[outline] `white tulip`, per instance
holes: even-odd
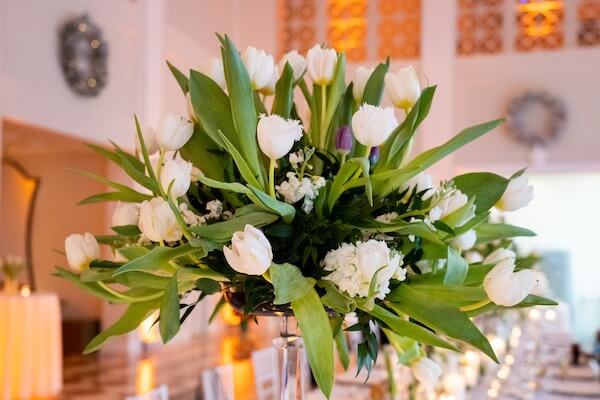
[[[293,70],[293,77],[295,82],[300,79],[306,70],[307,64],[306,59],[295,50],[292,50],[284,55],[280,61],[278,65],[279,70],[279,74],[282,75],[287,62]]]
[[[243,56],[243,60],[251,80],[253,88],[258,91],[264,88],[270,84],[272,80],[276,70],[275,64],[272,55],[268,54],[263,50],[250,46],[246,48]]]
[[[422,199],[425,200],[429,199],[434,193],[434,179],[432,175],[424,172],[421,172],[407,181],[400,187],[399,191],[401,192],[407,191],[407,195],[414,193],[412,192],[419,193],[423,192]]]
[[[464,256],[465,260],[470,264],[479,263],[483,261],[484,259],[482,255],[477,251],[468,251]]]
[[[207,76],[217,83],[223,90],[227,90],[227,86],[225,77],[223,61],[220,57],[215,57],[202,64],[199,68],[200,72]]]
[[[401,108],[407,111],[414,105],[420,96],[421,90],[417,74],[412,66],[408,66],[408,67],[401,69],[396,73],[387,73],[385,77],[385,90],[392,103],[398,108]]]
[[[159,147],[156,139],[156,130],[149,126],[142,130],[142,138],[143,138],[147,153],[151,155],[157,152]],[[135,143],[138,154],[142,154],[141,144],[138,136],[136,132],[136,138]]]
[[[271,264],[273,257],[271,245],[261,230],[258,229],[251,225],[247,224],[243,231],[239,231],[234,234],[231,241],[231,247],[223,246],[223,252],[225,257],[230,266],[237,272],[249,275],[261,275],[267,271]]]
[[[356,102],[360,103],[362,99],[367,82],[374,70],[374,68],[367,68],[363,66],[359,66],[356,70],[355,75],[353,82],[353,96]]]
[[[514,259],[510,258],[504,258],[490,270],[483,280],[483,287],[487,295],[492,302],[500,306],[511,307],[523,301],[535,287],[536,283],[535,275],[533,271],[528,269],[524,269],[514,273],[515,266]]]
[[[156,197],[142,203],[140,209],[140,217],[138,227],[145,237],[154,242],[160,242],[164,241],[171,242],[181,240],[182,234],[179,228],[176,218],[167,202],[162,198]]]
[[[463,250],[468,250],[474,246],[477,238],[475,230],[472,229],[458,236],[454,237],[451,241],[452,245],[458,249]]]
[[[429,216],[432,221],[443,220],[467,204],[469,201],[468,197],[459,190],[453,190],[450,194],[441,199],[432,209],[429,214]],[[474,205],[467,209],[459,220],[455,222],[454,226],[460,226],[462,225],[475,216],[475,207]]]
[[[198,122],[199,121],[194,110],[190,92],[186,93],[186,106],[189,119],[190,120],[194,122]]]
[[[316,45],[307,52],[307,72],[312,81],[319,86],[326,86],[332,81],[337,61],[337,52],[333,49],[322,48],[321,45]]]
[[[96,259],[99,259],[101,255],[98,243],[95,237],[90,233],[82,234],[70,234],[65,240],[65,250],[67,261],[71,269],[77,272],[81,272],[89,267],[90,262]]]
[[[358,142],[368,147],[374,147],[382,145],[388,138],[398,124],[392,107],[379,107],[367,104],[363,104],[356,113],[352,116],[352,128],[354,135]]]
[[[156,140],[160,148],[166,151],[171,150],[173,151],[178,150],[186,144],[193,134],[194,127],[193,123],[183,117],[168,113],[161,118],[156,133]]]
[[[433,390],[437,384],[442,374],[442,370],[440,366],[434,361],[426,357],[422,357],[418,360],[412,364],[411,369],[412,373],[419,384],[430,390]]]
[[[116,208],[113,213],[112,220],[112,226],[138,225],[139,219],[139,204],[133,203],[119,202]]]
[[[509,259],[516,260],[516,254],[512,250],[504,248],[498,248],[491,253],[483,260],[483,264],[491,265],[492,264],[496,264],[501,261],[505,259]]]
[[[193,166],[191,162],[178,158],[166,160],[160,172],[160,183],[163,190],[166,194],[171,184],[170,194],[174,197],[177,198],[187,193],[191,183]]]
[[[279,78],[279,74],[276,68],[274,71],[271,79],[268,84],[259,90],[258,91],[262,94],[266,96],[274,94],[276,89],[276,85]]]
[[[502,211],[514,211],[528,205],[534,197],[534,190],[533,186],[528,184],[528,178],[524,176],[519,176],[519,177],[512,179],[509,183],[502,197],[496,205],[496,208]]]
[[[257,128],[257,137],[259,146],[262,152],[271,160],[276,160],[289,153],[293,146],[294,142],[300,140],[302,137],[303,128],[300,121],[289,119],[287,120],[277,115],[263,115],[260,116]]]

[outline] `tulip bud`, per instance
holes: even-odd
[[[374,147],[379,146],[384,143],[396,127],[398,123],[394,114],[394,110],[390,107],[379,107],[367,104],[363,104],[356,113],[352,116],[352,128],[354,135],[358,142],[368,147]]]
[[[370,165],[373,165],[377,163],[380,157],[380,151],[379,147],[373,147],[372,149],[371,147],[369,158]]]
[[[454,237],[451,241],[452,245],[456,248],[464,251],[472,248],[475,244],[477,238],[475,230],[472,229],[458,236]]]
[[[179,158],[175,158],[166,161],[160,172],[160,182],[162,189],[166,194],[169,189],[169,185],[171,185],[170,193],[173,197],[177,198],[187,193],[190,186],[192,175],[192,170],[193,166],[191,162]]]
[[[192,123],[184,117],[178,116],[169,113],[164,115],[159,123],[156,135],[156,139],[159,146],[162,150],[178,150],[186,144],[193,134],[194,127]]]
[[[142,136],[148,155],[152,155],[158,151],[158,144],[156,140],[156,130],[155,130],[149,126],[142,130]],[[135,139],[136,149],[139,155],[142,153],[141,145],[139,140],[139,136],[136,134]]]
[[[112,226],[138,225],[139,219],[139,205],[135,203],[131,203],[119,202],[113,214],[112,219]]]
[[[224,68],[222,59],[217,57],[209,59],[209,61],[202,64],[199,69],[202,73],[208,76],[224,90],[226,90],[227,86],[224,72]]]
[[[509,259],[516,260],[516,254],[512,250],[503,248],[498,248],[483,259],[483,263],[488,265],[492,264],[496,264],[501,261],[505,259]]]
[[[407,181],[401,186],[399,190],[401,193],[407,191],[407,196],[413,193],[420,193],[424,192],[421,199],[425,200],[429,199],[434,193],[434,179],[432,175],[425,172],[421,172]]]
[[[251,80],[253,88],[258,91],[266,87],[271,83],[276,70],[272,55],[268,55],[265,51],[251,46],[246,48],[243,56],[243,60]]]
[[[140,217],[138,227],[145,237],[154,242],[168,241],[169,242],[181,240],[182,233],[179,229],[176,218],[167,202],[162,198],[156,197],[142,203],[140,209]]]
[[[502,211],[514,211],[528,205],[534,196],[534,189],[532,185],[528,185],[528,178],[524,176],[520,176],[511,180],[510,181],[503,195],[496,205],[496,208]]]
[[[292,50],[284,55],[280,61],[278,65],[279,70],[279,74],[282,75],[285,67],[286,63],[289,64],[293,71],[293,77],[295,82],[300,79],[306,70],[307,64],[306,59],[295,50]]]
[[[271,79],[268,84],[259,90],[258,91],[262,94],[266,96],[275,94],[276,86],[279,76],[277,69],[274,69],[274,71]]]
[[[527,268],[514,273],[515,265],[513,258],[504,258],[493,267],[484,278],[483,287],[487,295],[492,302],[500,306],[511,307],[521,302],[526,298],[536,285],[535,273]]]
[[[238,272],[249,275],[261,275],[267,271],[271,264],[273,257],[271,245],[263,232],[251,225],[247,224],[243,231],[234,232],[231,242],[231,248],[224,245],[223,250],[224,256],[231,267]]]
[[[292,149],[294,142],[301,139],[303,128],[300,121],[289,119],[287,120],[277,115],[263,115],[260,116],[257,128],[257,133],[258,143],[261,150],[266,156],[272,160],[276,160],[284,156]]]
[[[367,68],[363,66],[359,66],[356,70],[355,74],[355,78],[353,81],[353,96],[356,102],[359,103],[361,102],[363,96],[364,90],[369,79],[375,68]]]
[[[101,255],[98,243],[95,237],[90,233],[82,234],[70,234],[65,240],[65,250],[67,261],[71,269],[77,272],[81,272],[89,267],[90,262],[96,259],[99,259]]]
[[[341,154],[349,154],[352,149],[353,143],[353,137],[352,132],[350,127],[346,125],[342,125],[339,129],[336,135],[336,147],[337,151]]]
[[[385,89],[387,94],[391,101],[397,108],[401,108],[407,111],[415,104],[419,97],[421,90],[417,74],[412,66],[408,66],[408,67],[401,69],[396,73],[387,73],[385,77]]]
[[[423,386],[429,390],[433,390],[442,374],[442,370],[440,366],[435,362],[429,358],[425,357],[421,357],[421,358],[411,365],[411,370],[416,380]]]
[[[337,61],[337,54],[335,50],[323,48],[319,45],[316,45],[307,52],[307,72],[313,82],[320,86],[325,86],[329,84],[333,78]]]

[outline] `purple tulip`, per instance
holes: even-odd
[[[370,152],[369,159],[371,165],[373,165],[377,163],[380,157],[380,151],[379,147],[373,147]]]
[[[353,137],[352,132],[350,126],[345,125],[340,127],[337,133],[336,138],[336,148],[339,153],[343,154],[347,154],[351,151],[353,143]]]

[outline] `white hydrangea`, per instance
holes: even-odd
[[[323,268],[331,273],[323,278],[332,281],[339,289],[352,297],[367,297],[370,284],[376,273],[377,293],[377,298],[382,299],[390,292],[389,283],[392,278],[404,280],[406,276],[406,270],[401,267],[404,258],[400,252],[390,250],[385,241],[370,240],[354,244],[342,243],[338,248],[328,252],[322,262]]]
[[[210,212],[209,213],[204,215],[205,218],[209,220],[212,219],[220,219],[223,213],[223,206],[221,201],[217,199],[214,200],[210,201],[206,204],[206,210]]]
[[[397,212],[389,212],[380,215],[375,218],[376,221],[384,223],[391,223],[400,216]]]
[[[291,172],[286,173],[287,180],[276,186],[276,191],[284,201],[290,204],[293,204],[303,199],[302,209],[306,213],[310,213],[314,206],[314,201],[318,195],[319,189],[326,185],[326,181],[322,176],[305,177],[298,179],[297,173]]]
[[[299,150],[296,152],[290,153],[288,158],[291,165],[293,169],[297,170],[299,167],[304,161],[304,154],[303,150]]]
[[[188,225],[192,226],[196,226],[207,223],[206,220],[203,216],[195,214],[192,210],[191,211],[186,203],[179,204],[179,209],[182,214],[184,222]]]

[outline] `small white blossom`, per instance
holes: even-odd
[[[387,223],[391,223],[400,215],[396,212],[389,212],[379,215],[374,219],[378,222]]]
[[[305,176],[300,180],[295,172],[289,172],[286,174],[287,180],[276,186],[276,191],[287,203],[292,204],[296,203],[303,199],[304,199],[302,208],[305,213],[310,213],[314,206],[314,200],[318,197],[319,189],[325,186],[326,182],[324,178],[319,176],[314,176],[311,178]]]
[[[210,212],[207,214],[205,214],[205,218],[208,219],[218,219],[222,216],[223,210],[223,206],[221,201],[217,200],[211,200],[213,201],[209,201],[206,205],[206,210]]]
[[[186,203],[179,204],[179,209],[182,214],[184,222],[188,225],[192,226],[196,226],[201,225],[206,223],[205,217],[200,215],[195,214],[192,210],[191,211]]]
[[[291,165],[293,169],[297,170],[299,167],[304,161],[304,154],[303,150],[298,150],[297,152],[291,153],[289,155],[289,162]]]

